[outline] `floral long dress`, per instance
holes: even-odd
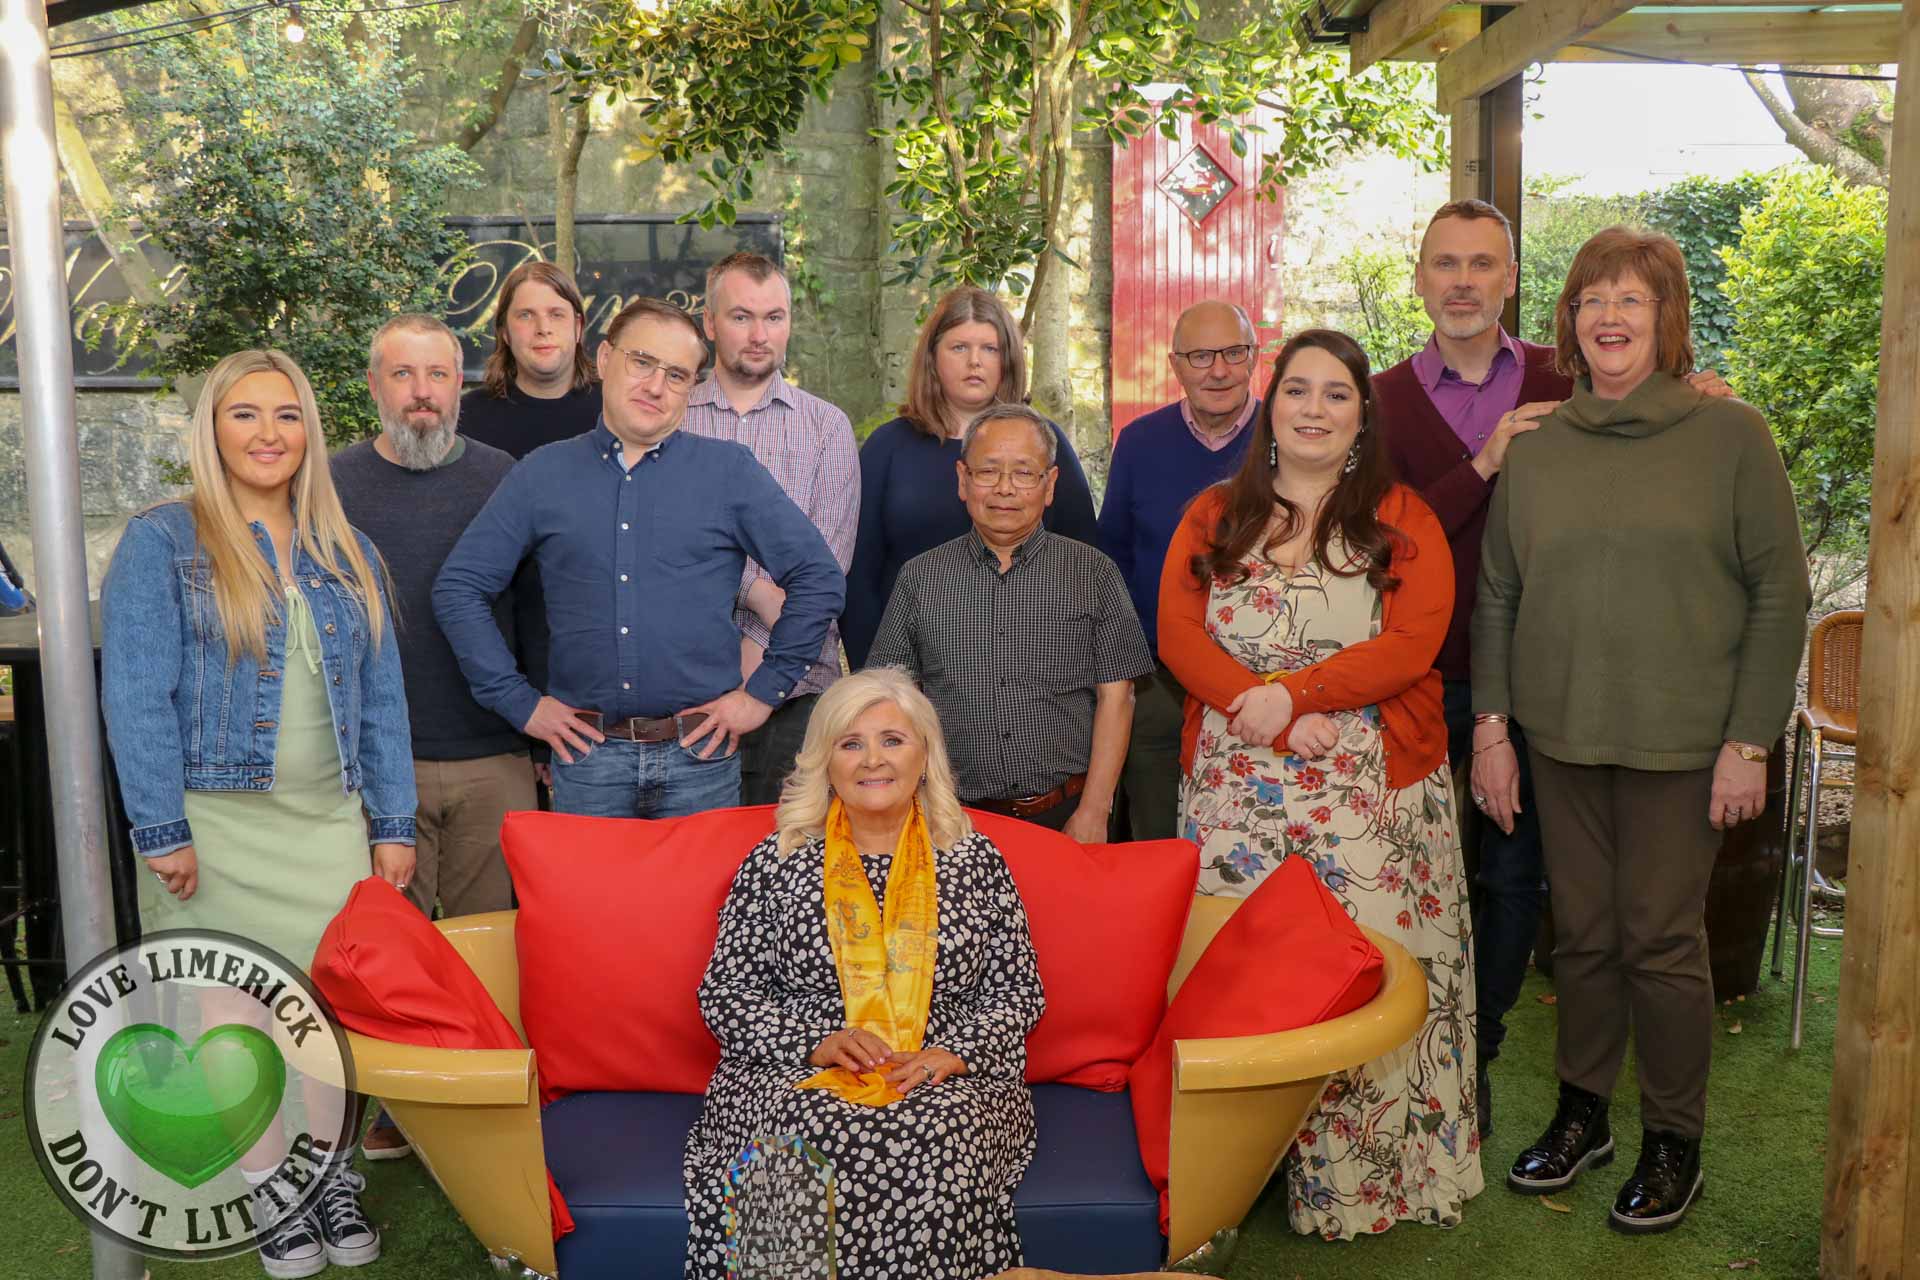
[[[1023,905],[1000,853],[985,836],[971,835],[935,853],[939,937],[925,1045],[948,1049],[968,1064],[968,1074],[914,1089],[901,1101],[879,1109],[845,1102],[828,1090],[794,1088],[817,1071],[806,1059],[819,1042],[845,1025],[844,1005],[825,924],[822,842],[817,839],[782,857],[771,837],[747,856],[724,906],[715,951],[699,992],[702,1014],[723,1050],[700,1118],[689,1135],[683,1163],[690,1228],[685,1276],[718,1280],[726,1275],[725,1179],[733,1161],[754,1138],[799,1137],[827,1159],[835,1174],[835,1254],[840,1280],[975,1280],[1020,1265],[1021,1255],[1011,1198],[1034,1153],[1036,1119],[1025,1077],[1025,1039],[1045,1006]],[[861,858],[877,901],[883,901],[892,855]]]
[[[1459,1222],[1463,1203],[1483,1188],[1475,1110],[1474,993],[1466,887],[1447,767],[1397,791],[1388,786],[1378,710],[1368,707],[1333,714],[1340,740],[1330,753],[1309,762],[1279,744],[1263,749],[1235,739],[1220,711],[1206,709],[1191,768],[1180,784],[1183,833],[1202,847],[1200,892],[1245,897],[1285,858],[1307,858],[1354,920],[1402,943],[1427,972],[1429,1014],[1417,1037],[1405,1048],[1332,1078],[1282,1167],[1295,1230],[1337,1240],[1384,1231],[1401,1219],[1450,1226]],[[1308,666],[1378,633],[1381,601],[1364,576],[1340,577],[1316,564],[1290,571],[1257,557],[1242,583],[1211,586],[1206,626],[1217,644],[1249,669],[1265,674]],[[1284,980],[1286,956],[1274,956],[1275,980]]]

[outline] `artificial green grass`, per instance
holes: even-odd
[[[1507,1046],[1494,1069],[1496,1134],[1481,1154],[1488,1188],[1466,1207],[1463,1223],[1450,1231],[1403,1222],[1384,1235],[1336,1245],[1291,1233],[1281,1197],[1270,1190],[1250,1216],[1229,1275],[1235,1280],[1333,1280],[1417,1276],[1448,1280],[1644,1280],[1734,1274],[1797,1278],[1815,1276],[1840,941],[1814,940],[1804,1043],[1798,1054],[1787,1049],[1790,984],[1764,975],[1759,992],[1719,1010],[1706,1147],[1706,1196],[1680,1229],[1662,1236],[1629,1239],[1606,1228],[1606,1210],[1637,1155],[1640,1127],[1630,1058],[1611,1115],[1620,1152],[1615,1163],[1552,1199],[1570,1213],[1507,1191],[1503,1174],[1513,1155],[1546,1125],[1557,1095],[1551,1067],[1555,1008],[1539,1001],[1551,984],[1533,974],[1511,1019]],[[86,1231],[58,1202],[28,1151],[19,1098],[35,1019],[0,1012],[0,1280],[83,1280],[91,1274]],[[367,1164],[367,1211],[383,1232],[383,1258],[367,1267],[323,1274],[360,1280],[477,1280],[495,1275],[476,1242],[414,1159]],[[209,1263],[155,1262],[153,1280],[253,1280],[263,1274],[252,1256]]]

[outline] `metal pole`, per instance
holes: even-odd
[[[40,612],[40,637],[62,920],[69,968],[75,968],[116,943],[105,828],[104,774],[91,641],[69,332],[70,320],[44,0],[0,0],[0,146],[4,153],[5,206],[9,233],[32,541]],[[94,1280],[137,1280],[145,1268],[137,1254],[96,1237],[91,1241]]]

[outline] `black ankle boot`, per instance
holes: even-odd
[[[1555,1117],[1537,1142],[1519,1154],[1508,1175],[1508,1187],[1523,1194],[1541,1194],[1561,1190],[1573,1184],[1584,1169],[1608,1164],[1613,1158],[1614,1146],[1608,1122],[1608,1100],[1563,1082]]]
[[[1633,1175],[1622,1185],[1608,1219],[1614,1229],[1631,1234],[1650,1234],[1670,1230],[1679,1225],[1704,1191],[1700,1140],[1674,1132],[1644,1129],[1643,1144]]]

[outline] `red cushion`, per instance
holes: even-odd
[[[345,904],[323,932],[309,974],[341,1025],[352,1031],[384,1041],[446,1049],[520,1049],[526,1046],[469,966],[440,931],[388,882],[372,875],[353,887]],[[548,1178],[555,1239],[575,1226],[559,1191]]]
[[[1166,1229],[1173,1041],[1274,1033],[1323,1022],[1360,1008],[1378,993],[1383,977],[1383,958],[1304,858],[1286,858],[1239,907],[1208,946],[1178,991],[1147,1051],[1134,1063],[1128,1080],[1143,1164],[1161,1196],[1161,1226]]]
[[[509,812],[502,826],[502,843],[520,904],[516,931],[522,1021],[537,1058],[544,1101],[582,1090],[704,1093],[720,1053],[698,1010],[697,990],[712,955],[720,910],[745,855],[772,831],[772,806],[757,806],[661,820],[612,819],[539,812]]]
[[[1192,843],[1180,839],[1085,847],[1061,833],[1004,816],[968,810],[977,829],[995,842],[1008,864],[1027,913],[1046,1001],[1045,1013],[1028,1038],[1027,1082],[1064,1083],[1114,1092],[1126,1087],[1129,1066],[1146,1048],[1166,1009],[1166,986],[1179,952],[1198,875],[1198,851]]]

